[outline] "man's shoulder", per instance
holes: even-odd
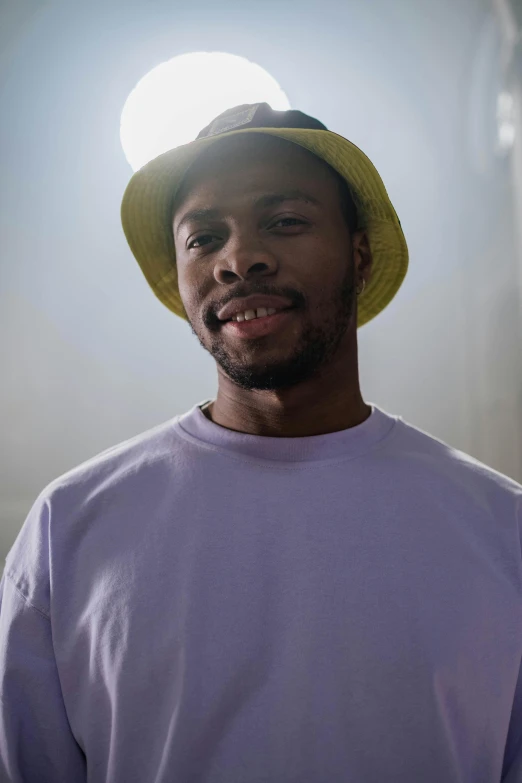
[[[48,614],[49,600],[49,561],[51,548],[58,545],[68,534],[83,519],[104,519],[105,511],[111,508],[115,502],[132,506],[154,484],[159,472],[166,475],[160,466],[175,458],[177,438],[174,434],[176,417],[106,449],[59,476],[44,487],[34,502],[6,559],[6,573],[20,586],[19,590],[43,612]]]
[[[451,482],[470,486],[477,485],[507,493],[522,496],[522,485],[514,479],[445,441],[401,418],[400,423],[400,437],[395,440],[394,445],[397,457],[408,461],[429,473],[445,477]]]
[[[85,488],[92,484],[107,481],[113,482],[124,479],[127,475],[137,475],[142,469],[168,459],[174,451],[177,440],[175,436],[175,423],[178,417],[166,421],[107,448],[60,475],[48,484],[41,494],[47,497],[69,490]]]

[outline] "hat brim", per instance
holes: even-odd
[[[166,152],[148,163],[134,174],[127,187],[122,201],[121,216],[124,232],[129,245],[155,295],[169,310],[185,320],[189,321],[179,293],[175,250],[172,230],[174,198],[188,170],[205,149],[226,137],[246,133],[260,133],[278,137],[303,147],[332,166],[347,182],[355,199],[360,227],[366,229],[372,253],[372,273],[363,293],[358,299],[358,329],[377,315],[392,301],[401,285],[408,269],[408,249],[400,223],[380,176],[368,157],[357,147],[345,138],[330,131],[280,128],[245,128],[198,140]]]

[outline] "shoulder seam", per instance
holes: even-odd
[[[4,571],[4,575],[9,579],[14,588],[21,597],[26,605],[40,614],[46,619],[50,621],[50,616],[30,601],[23,593],[18,586],[15,581],[15,576],[12,572]]]

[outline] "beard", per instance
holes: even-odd
[[[195,331],[193,323],[189,320],[192,331],[204,349],[209,352],[219,366],[232,382],[239,387],[246,390],[265,390],[274,391],[286,389],[307,381],[334,358],[346,334],[355,312],[355,276],[353,262],[347,264],[346,273],[336,294],[334,301],[323,307],[323,313],[327,310],[327,318],[319,325],[309,325],[305,329],[290,356],[272,362],[242,363],[228,352],[226,343],[213,332],[209,344]]]

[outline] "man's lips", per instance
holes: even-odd
[[[216,314],[221,321],[228,321],[233,318],[236,314],[243,313],[249,310],[256,310],[260,308],[282,310],[292,307],[292,303],[289,299],[278,296],[271,296],[257,294],[246,297],[236,298],[228,303],[225,307]]]
[[[282,312],[285,312],[289,310],[295,309],[293,306],[291,307],[284,307],[274,308],[278,311],[274,314],[268,315],[254,318],[249,321],[250,322],[254,320],[260,320],[260,318],[265,318],[272,317]],[[236,321],[234,316],[233,318],[229,318],[221,321],[222,324],[228,323],[232,321],[239,323],[247,323],[247,320],[241,321]]]
[[[291,307],[273,314],[249,320],[240,321],[228,320],[223,323],[223,328],[227,334],[238,338],[247,339],[258,338],[270,335],[280,331],[287,326],[291,319],[296,316],[294,314],[296,308]]]

